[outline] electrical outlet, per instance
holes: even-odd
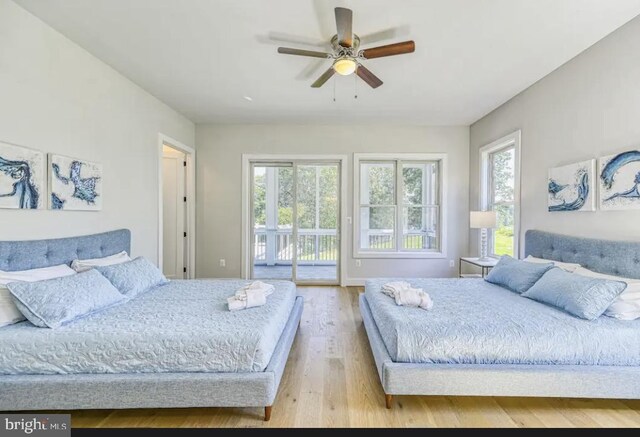
[[[454,260],[450,260],[449,263],[449,267],[451,268],[455,267],[455,265]]]
[[[222,267],[226,267],[226,260],[224,259],[220,259],[219,262],[219,266]]]
[[[361,267],[361,260],[357,259],[355,262],[356,267]]]
[[[346,217],[347,221],[347,222],[350,226],[352,223],[352,217]]]

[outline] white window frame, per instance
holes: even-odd
[[[521,195],[521,131],[518,130],[510,134],[480,148],[480,169],[479,173],[480,177],[480,198],[479,202],[481,210],[489,210],[491,195],[489,191],[492,187],[492,182],[490,160],[491,155],[504,149],[514,147],[514,199],[513,203],[514,207],[514,257],[520,257],[520,217]],[[500,257],[493,252],[493,231],[488,229],[488,254],[492,257]],[[480,236],[477,243],[480,244]]]
[[[353,199],[353,250],[354,258],[375,258],[382,259],[386,258],[407,259],[441,259],[447,257],[447,179],[448,170],[446,153],[408,154],[366,153],[355,153],[353,161]],[[439,181],[439,250],[432,251],[401,248],[403,231],[402,211],[404,205],[401,200],[402,188],[402,178],[400,172],[396,171],[396,184],[394,192],[396,193],[396,221],[395,225],[396,245],[395,249],[377,250],[360,249],[360,169],[361,163],[373,162],[371,161],[395,162],[397,171],[398,163],[409,162],[420,163],[438,161]]]

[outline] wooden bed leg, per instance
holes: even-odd
[[[385,394],[385,400],[387,410],[392,408],[393,395],[387,394]]]
[[[272,411],[272,406],[265,406],[264,415],[264,420],[265,422],[270,420]]]

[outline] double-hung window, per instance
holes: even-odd
[[[383,257],[402,258],[425,257],[444,257],[443,230],[443,176],[446,169],[446,156],[442,154],[420,154],[402,155],[356,154],[354,159],[355,215],[356,229],[354,233],[355,254],[360,257]]]
[[[498,257],[504,255],[518,257],[519,214],[519,196],[520,174],[519,164],[520,148],[520,132],[518,131],[480,149],[481,167],[481,203],[483,209],[496,211],[497,225],[495,229],[489,230],[488,252],[491,256]]]

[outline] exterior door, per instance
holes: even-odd
[[[340,259],[340,163],[334,162],[293,160],[289,162],[253,162],[251,175],[252,197],[251,216],[252,256],[251,277],[255,279],[288,279],[298,283],[319,284],[338,284]]]

